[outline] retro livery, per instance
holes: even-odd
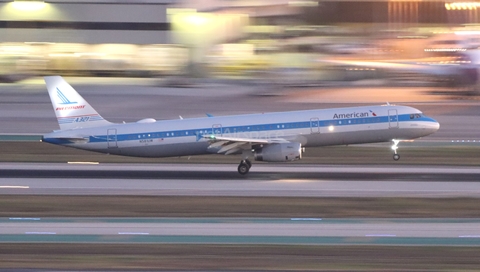
[[[439,123],[413,107],[391,105],[342,108],[258,114],[198,118],[158,121],[149,118],[133,123],[116,124],[107,121],[96,111],[60,76],[48,76],[45,80],[51,101],[61,130],[44,135],[43,141],[50,143],[99,152],[128,156],[149,157],[164,157],[209,154],[240,154],[242,158],[237,171],[243,175],[249,172],[252,160],[272,162],[283,162],[301,159],[303,150],[307,147],[385,142],[393,141],[394,160],[398,160],[397,145],[399,141],[426,136],[439,130]]]

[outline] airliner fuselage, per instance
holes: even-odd
[[[43,141],[56,144],[99,152],[129,156],[148,157],[166,157],[195,155],[216,153],[221,154],[243,154],[243,159],[238,169],[241,174],[247,173],[251,165],[249,158],[266,161],[289,161],[301,158],[302,148],[307,147],[385,142],[394,141],[395,159],[400,159],[396,151],[398,141],[413,139],[429,135],[439,129],[439,123],[415,108],[404,106],[391,105],[342,108],[256,114],[199,118],[158,121],[151,119],[145,119],[135,123],[117,124],[106,121],[69,85],[60,77],[46,77],[47,86],[61,130],[44,135]],[[247,168],[244,173],[239,168],[243,165]]]
[[[201,118],[121,124],[113,124],[106,126],[54,132],[44,136],[44,141],[89,150],[121,155],[145,157],[166,157],[217,153],[219,148],[208,148],[210,144],[208,135],[247,139],[285,140],[291,142],[299,142],[304,147],[356,144],[382,142],[388,142],[395,139],[400,140],[412,139],[426,136],[438,130],[439,126],[435,120],[425,116],[418,110],[410,107],[388,105],[378,106],[287,112]]]

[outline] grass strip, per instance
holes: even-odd
[[[3,195],[0,199],[0,217],[7,217],[234,217],[287,218],[297,217],[328,218],[472,218],[480,218],[480,210],[478,206],[478,199],[473,198],[346,198],[284,197],[228,197],[206,196],[69,196],[47,195]]]
[[[194,245],[186,244],[182,245],[96,244],[0,244],[0,269],[44,269],[67,270],[127,270],[131,271],[146,270],[239,270],[306,271],[461,271],[476,271],[480,265],[480,248],[474,247],[417,247],[403,246],[399,247],[377,246],[310,246],[222,245]]]
[[[393,164],[456,165],[469,165],[473,166],[480,165],[480,145],[419,147],[411,146],[407,143],[400,144],[401,161],[393,161],[390,146],[387,142],[383,145],[368,145],[346,146],[307,148],[302,160],[291,163],[338,164],[367,164],[384,165]],[[209,155],[163,158],[140,158],[109,155],[59,146],[38,142],[0,142],[0,162],[57,162],[80,161],[93,161],[103,163],[227,163],[238,164],[240,156]]]

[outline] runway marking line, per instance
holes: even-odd
[[[2,185],[4,186],[0,186],[1,189],[27,189],[31,187],[27,186],[22,186],[6,185]]]
[[[323,219],[319,218],[291,218],[291,221],[320,221]]]
[[[365,237],[396,237],[396,235],[394,234],[366,234]]]
[[[67,162],[67,164],[74,164],[89,165],[97,165],[100,163],[98,162]]]

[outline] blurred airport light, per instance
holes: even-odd
[[[43,21],[60,20],[64,19],[60,11],[53,4],[42,1],[12,1],[0,5],[0,17],[3,19],[1,20],[6,22],[10,21],[14,22],[19,21],[25,21],[36,20]],[[38,41],[36,36],[28,36],[26,37],[22,37],[22,39],[15,39],[18,41],[29,42],[33,42]],[[10,24],[5,29],[7,33],[9,32]],[[1,40],[9,42],[5,37]],[[43,39],[40,41],[48,41]]]
[[[448,10],[476,10],[479,6],[480,8],[480,3],[476,2],[453,2],[451,3],[445,3],[445,8]]]
[[[12,7],[20,11],[37,11],[42,9],[46,7],[47,4],[43,1],[33,1],[25,0],[19,1],[15,0],[15,1],[11,3]]]
[[[306,0],[304,1],[289,1],[288,4],[289,6],[306,7],[314,7],[318,6],[318,1],[310,1]]]
[[[167,14],[172,27],[174,43],[185,45],[189,50],[189,69],[188,73],[193,76],[205,76],[206,70],[202,66],[205,61],[205,57],[209,49],[215,44],[220,44],[226,41],[237,39],[243,35],[243,27],[248,24],[248,15],[242,14],[219,14],[203,12],[198,12],[192,9],[168,9]]]

